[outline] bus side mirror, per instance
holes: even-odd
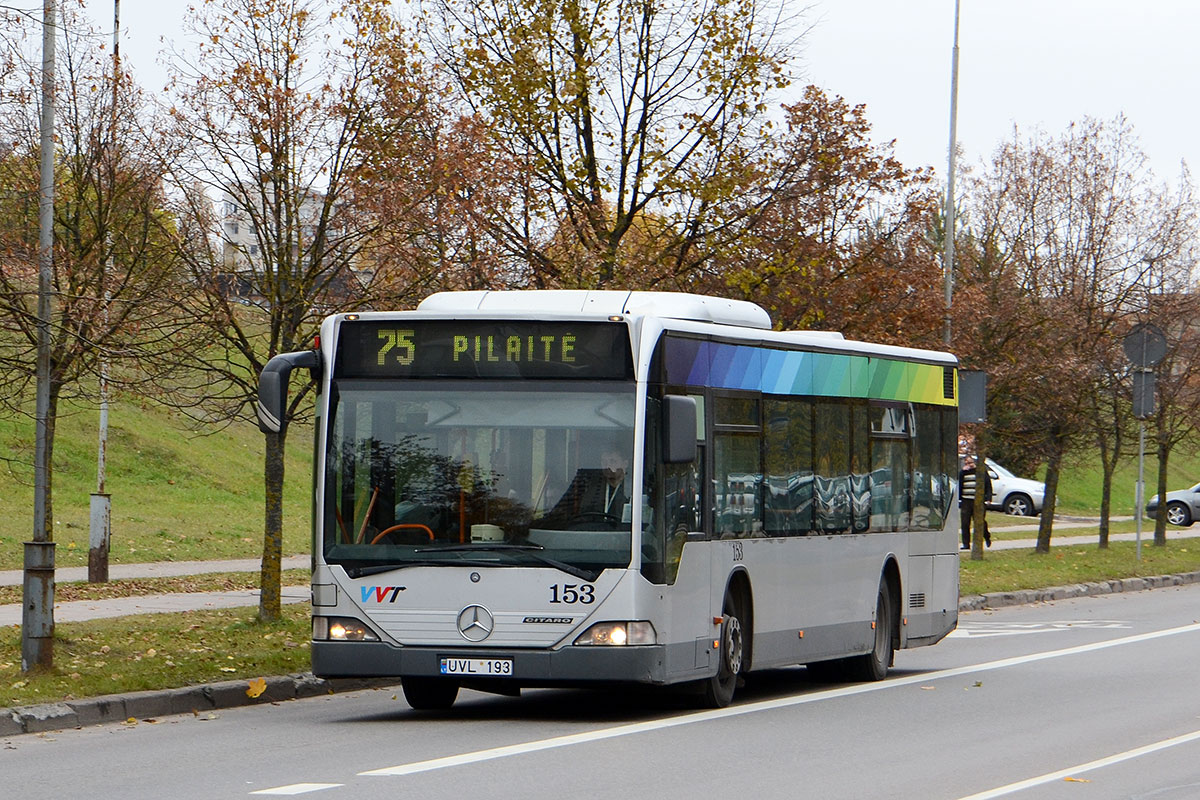
[[[320,365],[320,354],[314,350],[280,354],[270,359],[260,375],[258,394],[257,414],[259,427],[262,432],[267,434],[274,433],[282,434],[286,428],[286,409],[288,385],[291,373],[295,368],[302,367],[317,369]]]
[[[673,464],[690,463],[695,461],[697,453],[697,405],[694,397],[676,395],[665,395],[663,406],[662,450],[664,463]]]

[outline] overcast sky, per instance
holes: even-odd
[[[1182,0],[960,0],[958,136],[965,164],[976,164],[1011,134],[1014,123],[1030,134],[1037,127],[1053,136],[1087,115],[1107,120],[1123,112],[1134,128],[1158,178],[1174,182],[1181,159],[1200,169],[1200,91],[1200,1]],[[898,158],[910,167],[929,165],[945,175],[948,139],[954,0],[810,0],[806,17],[809,26],[795,97],[804,84],[813,83],[853,104],[864,103],[877,142],[895,140]],[[166,74],[155,64],[164,39],[181,44],[180,20],[193,0],[121,0],[122,51],[147,89],[158,90]],[[112,30],[111,2],[88,3],[100,26]]]

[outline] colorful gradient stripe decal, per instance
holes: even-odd
[[[943,396],[944,367],[936,365],[905,362],[873,357],[770,349],[670,337],[665,344],[667,383],[764,392],[771,394],[852,397],[902,401],[953,406],[956,402]]]

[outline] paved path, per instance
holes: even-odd
[[[238,590],[222,592],[173,593],[109,599],[62,602],[55,603],[54,620],[56,624],[139,614],[167,613],[258,605],[259,590]],[[285,604],[306,603],[310,598],[310,587],[284,586],[281,591],[281,602]],[[0,604],[0,626],[22,625],[22,604]]]
[[[225,572],[258,572],[261,564],[260,559],[164,562],[125,564],[110,564],[109,575],[110,580],[142,578],[174,577]],[[55,570],[55,581],[60,582],[85,582],[88,577],[88,567],[60,567]],[[282,569],[308,569],[312,560],[309,555],[287,556],[282,561]],[[18,586],[23,584],[23,570],[0,570],[0,586]]]
[[[1052,536],[1051,547],[1096,543],[1099,535],[1091,531],[1085,535],[1078,535],[1078,528],[1087,528],[1097,526],[1099,520],[1071,518],[1065,518],[1055,523],[1055,532]],[[1031,548],[1036,547],[1036,533],[1039,526],[1037,522],[1008,524],[1014,517],[1003,517],[1000,522],[989,522],[989,527],[992,532],[1028,532],[1034,535],[1028,539],[994,539],[991,550]],[[1167,527],[1167,539],[1192,538],[1200,537],[1200,524],[1185,528]],[[1154,522],[1150,520],[1144,521],[1141,539],[1143,545],[1152,544],[1154,536]],[[1109,538],[1110,542],[1122,541],[1133,542],[1138,538],[1136,532],[1128,533],[1110,533]],[[1112,517],[1110,522],[1132,521],[1133,517]]]

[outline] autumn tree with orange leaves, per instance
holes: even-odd
[[[937,322],[941,306],[941,276],[937,241],[933,235],[938,197],[929,170],[909,170],[893,157],[890,144],[873,144],[865,110],[810,85],[799,103],[785,107],[787,127],[760,166],[758,210],[739,241],[725,248],[723,262],[706,283],[712,292],[733,294],[764,304],[779,328],[835,329],[856,338],[913,346],[940,346]]]

